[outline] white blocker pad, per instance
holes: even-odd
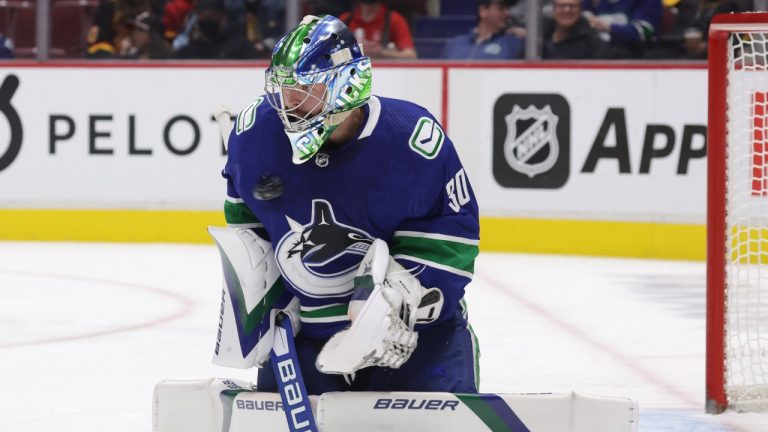
[[[212,362],[217,365],[236,368],[260,367],[268,360],[274,337],[273,335],[276,304],[285,294],[280,283],[280,274],[272,249],[271,243],[260,238],[248,228],[235,228],[209,227],[209,232],[219,248],[224,276],[217,339]],[[297,316],[299,306],[298,299],[293,298],[283,309]],[[294,322],[294,329],[298,331],[298,318]]]
[[[276,393],[256,392],[250,384],[235,380],[213,378],[204,380],[178,381],[163,381],[156,385],[154,393],[153,414],[153,432],[274,432],[289,431],[280,395]],[[310,396],[310,403],[316,416],[317,410],[318,396]]]
[[[589,396],[573,393],[549,394],[502,394],[456,395],[448,393],[388,392],[338,392],[309,397],[320,432],[413,431],[434,431],[583,432],[638,432],[638,404],[630,398]],[[208,379],[195,381],[163,381],[156,386],[153,414],[154,432],[240,432],[289,431],[279,394],[256,392],[249,384],[232,380]]]

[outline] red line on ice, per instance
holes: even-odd
[[[168,323],[188,315],[194,304],[192,300],[173,292],[159,288],[124,282],[78,276],[14,271],[1,271],[0,273],[12,275],[53,278],[116,286],[139,290],[166,297],[175,301],[179,306],[176,311],[150,320],[122,326],[107,328],[103,330],[66,336],[55,337],[46,339],[0,344],[0,349],[23,347],[65,342],[99,337],[154,327]]]

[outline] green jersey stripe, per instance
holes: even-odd
[[[228,224],[252,224],[259,223],[259,221],[247,206],[245,203],[234,203],[227,200],[224,206],[225,219]]]
[[[392,256],[401,255],[417,258],[423,263],[427,262],[436,264],[435,267],[442,268],[452,268],[458,270],[462,274],[472,274],[474,269],[474,261],[479,252],[479,246],[456,242],[425,237],[417,237],[397,236],[393,238],[391,249]]]
[[[337,315],[339,316],[321,317],[316,318],[300,316],[300,322],[310,324],[323,323],[333,323],[338,322],[349,321],[348,315]]]
[[[307,318],[318,318],[341,317],[347,320],[348,304],[337,304],[325,307],[319,308],[312,308],[312,310],[307,310],[307,308],[302,307],[300,311],[300,316],[302,319]]]

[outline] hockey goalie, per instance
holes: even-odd
[[[220,251],[224,277],[219,328],[213,363],[234,368],[259,368],[255,385],[227,380],[161,383],[155,391],[155,427],[157,431],[358,430],[395,427],[399,430],[497,430],[494,421],[512,430],[529,430],[502,396],[478,394],[478,344],[469,322],[463,291],[472,278],[479,240],[478,205],[468,178],[451,141],[430,111],[410,102],[371,95],[372,66],[352,32],[337,18],[308,16],[276,45],[265,78],[265,92],[239,114],[228,137],[228,158],[223,174],[227,183],[225,214],[228,226],[209,230]],[[491,407],[491,420],[483,418],[481,405]],[[387,411],[409,412],[394,421]]]

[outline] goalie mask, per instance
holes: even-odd
[[[332,16],[306,16],[298,26],[278,42],[273,51],[270,65],[266,72],[265,87],[268,101],[277,112],[283,122],[285,131],[291,143],[294,163],[299,164],[313,157],[335,129],[353,110],[365,104],[371,96],[371,60],[364,55],[353,34],[342,21]]]

